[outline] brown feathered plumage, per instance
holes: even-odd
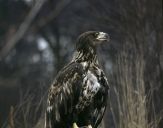
[[[46,119],[46,128],[72,128],[74,122],[79,126],[92,126],[93,128],[97,128],[102,119],[107,104],[108,90],[109,89],[107,80],[103,71],[99,66],[97,57],[96,52],[96,46],[104,41],[108,41],[109,37],[107,33],[93,31],[89,31],[80,35],[76,43],[76,51],[72,61],[59,72],[49,90],[48,98],[47,102]]]

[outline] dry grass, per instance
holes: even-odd
[[[161,120],[161,116],[157,116],[155,112],[155,108],[153,107],[152,106],[153,109],[149,111],[148,107],[148,103],[154,101],[151,101],[151,95],[149,92],[147,95],[145,88],[144,72],[145,68],[145,62],[141,53],[137,54],[130,54],[124,50],[117,58],[116,77],[114,77],[115,80],[117,85],[113,89],[114,92],[116,97],[112,103],[111,101],[111,109],[115,126],[117,128],[158,128],[159,121]],[[149,117],[150,119],[152,121],[149,121]],[[115,104],[117,105],[115,108]]]
[[[39,92],[42,93],[41,97],[40,97],[36,99],[36,96],[30,92],[33,91],[29,89],[29,90],[26,91],[26,93],[20,92],[21,93],[20,96],[20,103],[16,106],[15,107],[11,106],[8,118],[3,124],[1,128],[34,128],[39,126],[39,128],[43,128],[43,126],[40,126],[40,122],[42,125],[44,122],[44,120],[41,120],[44,118],[45,102],[46,92],[47,91],[43,90]]]

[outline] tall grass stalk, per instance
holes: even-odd
[[[149,111],[147,106],[149,101],[153,98],[150,98],[150,94],[146,94],[145,85],[144,75],[145,66],[145,62],[142,54],[135,55],[130,55],[124,51],[117,57],[116,77],[114,77],[117,84],[117,86],[114,86],[113,89],[116,99],[113,101],[117,103],[115,103],[111,102],[111,109],[114,121],[115,127],[118,128],[158,128],[158,125],[161,118],[157,118],[161,116],[156,116],[154,109]],[[151,115],[150,119],[152,119],[153,120],[149,121],[149,115]],[[113,104],[117,104],[116,108]],[[148,114],[151,113],[153,114]]]

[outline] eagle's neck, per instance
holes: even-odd
[[[91,64],[91,63],[98,64],[97,53],[96,55],[96,50],[92,48],[88,48],[90,49],[87,51],[86,50],[82,50],[76,51],[76,52],[73,58],[73,61],[81,63],[83,62],[87,62]]]

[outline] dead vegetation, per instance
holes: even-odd
[[[151,87],[148,91],[146,88],[147,88],[145,84],[145,67],[146,63],[143,57],[143,51],[129,51],[129,49],[125,49],[128,47],[126,45],[125,47],[122,51],[118,56],[116,60],[116,74],[113,78],[116,84],[117,85],[113,87],[113,90],[115,97],[110,103],[110,108],[112,113],[115,126],[115,128],[157,128],[159,127],[159,123],[162,118],[162,115],[155,112],[155,107],[152,95],[153,96],[152,92],[153,92],[152,88]]]

